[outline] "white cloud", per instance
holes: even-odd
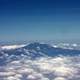
[[[7,46],[2,46],[1,48],[2,50],[6,49],[7,50],[19,48],[26,46],[24,45],[9,45]]]
[[[1,67],[0,65],[0,69],[3,69],[2,73],[0,70],[0,77],[1,77],[5,80],[22,80],[24,78],[26,80],[79,80],[80,78],[80,58],[79,56],[71,57],[67,56],[69,57],[65,56],[60,56],[58,57],[53,57],[55,58],[50,57],[46,57],[40,58],[36,60],[22,59],[18,61],[13,61],[7,64],[7,66]]]

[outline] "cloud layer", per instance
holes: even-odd
[[[34,60],[24,59],[19,60],[15,61],[13,61],[9,63],[5,66],[0,66],[0,80],[80,80],[80,57],[78,56],[71,57],[67,56],[59,56],[57,57],[52,57],[54,58],[50,57],[45,57]]]

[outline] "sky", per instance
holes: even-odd
[[[48,40],[65,41],[74,41],[79,42],[80,40],[80,1],[78,0],[0,0],[0,41],[15,41],[32,40]]]

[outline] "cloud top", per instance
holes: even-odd
[[[1,67],[0,65],[0,79],[7,80],[79,80],[80,78],[80,57],[78,56],[71,57],[67,56],[60,56],[56,57],[53,58],[51,57],[46,57],[40,58],[36,60],[32,60],[26,59],[16,60],[9,63],[5,66]]]

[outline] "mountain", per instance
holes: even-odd
[[[80,50],[71,49],[67,49],[55,47],[50,45],[50,44],[41,43],[37,42],[33,42],[35,43],[29,43],[31,44],[20,46],[22,45],[18,46],[20,45],[16,46],[14,46],[10,47],[12,46],[7,46],[7,49],[6,47],[2,47],[2,49],[0,51],[0,62],[3,62],[1,63],[0,64],[1,64],[6,61],[10,61],[19,59],[24,58],[30,59],[34,59],[47,56],[49,57],[53,57],[61,55],[66,56],[72,56],[79,55],[80,54]]]

